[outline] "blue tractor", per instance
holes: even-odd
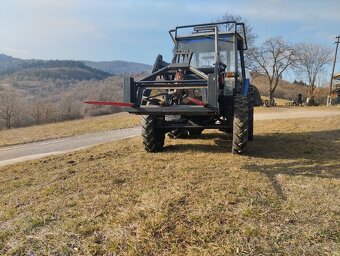
[[[232,153],[241,154],[245,152],[247,142],[253,139],[253,118],[254,96],[253,88],[246,77],[244,57],[244,51],[248,49],[244,23],[234,22],[221,22],[215,23],[180,26],[168,31],[174,43],[173,57],[171,62],[165,62],[161,55],[157,57],[150,74],[139,81],[135,81],[130,77],[124,79],[124,103],[114,103],[124,107],[125,111],[134,114],[142,115],[142,132],[144,148],[148,152],[157,152],[162,150],[164,146],[165,134],[169,134],[173,138],[181,137],[182,135],[197,136],[201,134],[204,129],[217,129],[232,135]]]

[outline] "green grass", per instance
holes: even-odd
[[[231,143],[227,135],[217,132],[205,132],[201,138],[180,140],[167,139],[165,151],[161,153],[148,154],[143,151],[139,137],[94,147],[90,149],[4,167],[0,171],[0,255],[40,255],[340,255],[340,166],[339,162],[340,142],[340,118],[324,118],[317,121],[293,119],[289,120],[261,121],[255,123],[256,136],[246,155],[240,156],[230,154]]]

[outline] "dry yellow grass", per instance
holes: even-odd
[[[278,106],[285,106],[288,101],[289,103],[289,100],[278,98],[274,98],[275,102],[277,105]],[[269,99],[268,97],[262,96],[261,97],[263,101]]]
[[[132,127],[139,125],[140,121],[140,117],[126,113],[115,114],[106,116],[94,117],[78,120],[55,123],[9,130],[0,131],[0,147],[5,146],[44,140],[49,139],[53,139],[88,133],[116,129]]]
[[[227,136],[218,132],[205,132],[201,138],[181,140],[166,140],[165,152],[149,155],[143,151],[139,137],[108,144],[77,152],[14,165],[0,169],[0,255],[340,255],[340,166],[339,162],[340,142],[340,118],[323,118],[318,121],[293,119],[289,120],[259,121],[255,123],[255,140],[251,143],[247,155],[239,156],[230,154],[230,142]]]
[[[340,106],[333,106],[329,107],[322,105],[324,106],[285,106],[285,104],[278,104],[277,106],[273,107],[267,107],[263,106],[255,107],[254,109],[255,113],[270,112],[277,112],[293,110],[302,111],[300,110],[307,111],[340,111]],[[283,98],[282,101],[284,102]]]

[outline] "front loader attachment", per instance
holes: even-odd
[[[130,108],[125,108],[124,110],[130,113],[146,115],[169,114],[181,114],[204,115],[218,113],[218,79],[216,74],[210,74],[206,75],[198,70],[188,65],[187,66],[171,64],[161,70],[157,71],[141,81],[135,82],[133,78],[124,78],[124,102],[128,102],[134,104],[134,106]],[[169,91],[180,91],[198,90],[202,93],[200,99],[193,96],[185,95],[182,100],[187,104],[180,104],[171,102]],[[185,70],[187,75],[191,77],[190,79],[182,80],[171,80],[165,79],[157,80],[156,77],[159,76],[167,78],[169,76],[175,76],[178,69],[181,70]],[[156,91],[160,93],[152,96],[151,91]],[[158,100],[159,96],[163,96],[163,100]]]

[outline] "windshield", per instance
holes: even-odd
[[[190,50],[193,54],[191,62],[191,66],[198,68],[213,68],[215,63],[215,40],[213,36],[209,37],[195,38],[182,39],[178,41],[177,50]],[[234,71],[234,57],[233,40],[232,36],[224,36],[219,38],[219,47],[220,61],[227,66],[226,71]]]

